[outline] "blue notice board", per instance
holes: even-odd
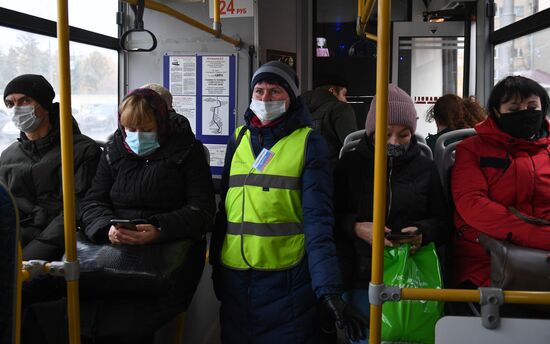
[[[163,61],[163,82],[165,87],[169,89],[173,96],[173,107],[176,112],[187,117],[196,136],[209,149],[211,170],[214,175],[221,175],[223,167],[226,147],[229,137],[235,130],[236,124],[236,56],[232,54],[220,55],[172,54],[165,54]]]

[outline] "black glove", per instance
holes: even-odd
[[[329,294],[323,296],[321,300],[327,309],[330,311],[334,318],[336,326],[341,329],[345,329],[348,340],[355,341],[366,338],[366,330],[369,324],[369,319],[367,318],[360,312],[350,305],[345,303],[339,294]]]

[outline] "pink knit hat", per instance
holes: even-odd
[[[402,125],[409,128],[414,135],[417,125],[417,114],[411,97],[404,91],[395,85],[391,83],[388,87],[388,110],[387,121],[388,125]],[[376,97],[376,95],[372,101],[367,116],[365,128],[366,130],[366,134],[370,136],[375,130]]]

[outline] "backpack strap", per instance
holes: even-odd
[[[234,147],[238,147],[243,137],[246,133],[247,127],[244,125],[243,125],[240,130],[236,139],[236,146]]]

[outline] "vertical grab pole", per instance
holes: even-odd
[[[375,163],[374,186],[373,231],[372,262],[372,271],[371,284],[377,285],[383,283],[383,257],[386,199],[387,150],[386,144],[388,96],[390,31],[390,0],[378,1],[378,31],[376,85],[376,115],[375,138]],[[380,343],[381,337],[381,327],[382,305],[370,305],[370,338],[369,343]]]
[[[217,38],[221,34],[221,30],[220,11],[220,0],[214,0],[214,16],[213,29],[215,30]]]
[[[60,94],[60,118],[61,140],[62,176],[64,224],[66,259],[65,263],[72,267],[77,266],[74,270],[78,271],[78,263],[76,254],[75,223],[74,173],[73,142],[70,88],[69,49],[68,1],[69,0],[57,0],[57,15],[58,59]],[[69,344],[80,344],[80,325],[79,292],[78,274],[75,276],[65,276],[67,284],[67,306],[69,337]],[[69,269],[65,269],[66,274]]]
[[[16,285],[16,299],[15,322],[15,344],[20,344],[21,340],[21,333],[22,311],[22,284],[24,280],[23,272],[22,267],[22,249],[19,239],[17,245],[17,257],[16,264],[17,268]],[[17,215],[16,223],[19,224],[19,219]],[[19,238],[19,232],[18,235]]]

